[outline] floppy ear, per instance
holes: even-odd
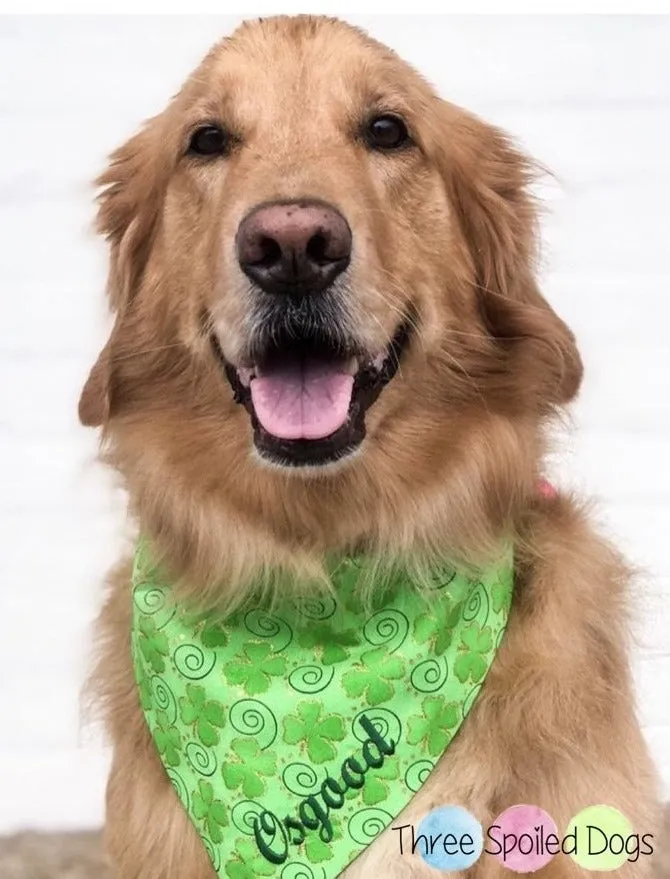
[[[109,359],[111,336],[100,353],[88,376],[81,393],[78,406],[78,414],[80,422],[85,426],[96,427],[105,424],[109,418],[111,406],[111,372]]]
[[[110,263],[107,287],[107,294],[115,320],[111,334],[91,370],[80,397],[78,411],[81,423],[87,426],[100,426],[107,422],[113,410],[113,370],[118,338],[143,276],[161,207],[161,168],[157,167],[158,117],[154,117],[134,136],[112,155],[107,169],[95,182],[101,189],[98,199],[97,231],[105,236],[110,246]]]
[[[497,344],[510,373],[524,378],[541,408],[566,403],[576,395],[582,378],[582,365],[573,334],[540,293],[535,278],[537,210],[529,189],[536,175],[536,169],[531,160],[518,150],[500,130],[451,105],[442,102],[437,153],[448,194],[471,258],[474,287],[485,327]]]

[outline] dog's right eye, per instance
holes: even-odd
[[[189,155],[207,156],[222,155],[226,153],[229,145],[229,138],[225,131],[220,127],[215,125],[207,125],[199,128],[194,132],[189,143],[188,151]]]

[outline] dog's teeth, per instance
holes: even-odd
[[[372,364],[373,368],[378,371],[382,369],[383,366],[386,359],[386,352],[382,352],[373,359]]]
[[[351,375],[355,375],[358,371],[359,367],[359,363],[357,358],[353,356],[346,361],[344,368],[345,372]]]

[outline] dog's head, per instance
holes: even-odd
[[[452,467],[507,447],[512,458],[524,429],[535,431],[544,417],[576,394],[582,369],[572,336],[539,293],[534,280],[535,210],[528,190],[533,167],[501,132],[438,98],[418,74],[391,52],[349,25],[330,19],[303,16],[249,22],[213,49],[166,109],[116,152],[101,182],[99,226],[111,245],[110,299],[116,317],[112,333],[82,392],[79,415],[85,424],[103,425],[116,451],[115,463],[156,499],[178,490],[199,504],[233,503],[236,512],[282,534],[358,537],[401,513],[397,504],[441,480]],[[368,514],[333,508],[352,496],[370,507]]]

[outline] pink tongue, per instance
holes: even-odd
[[[257,418],[267,432],[280,439],[319,439],[329,436],[342,426],[347,419],[353,388],[354,377],[343,371],[341,366],[307,361],[273,369],[271,373],[252,379],[250,384],[251,396]]]

